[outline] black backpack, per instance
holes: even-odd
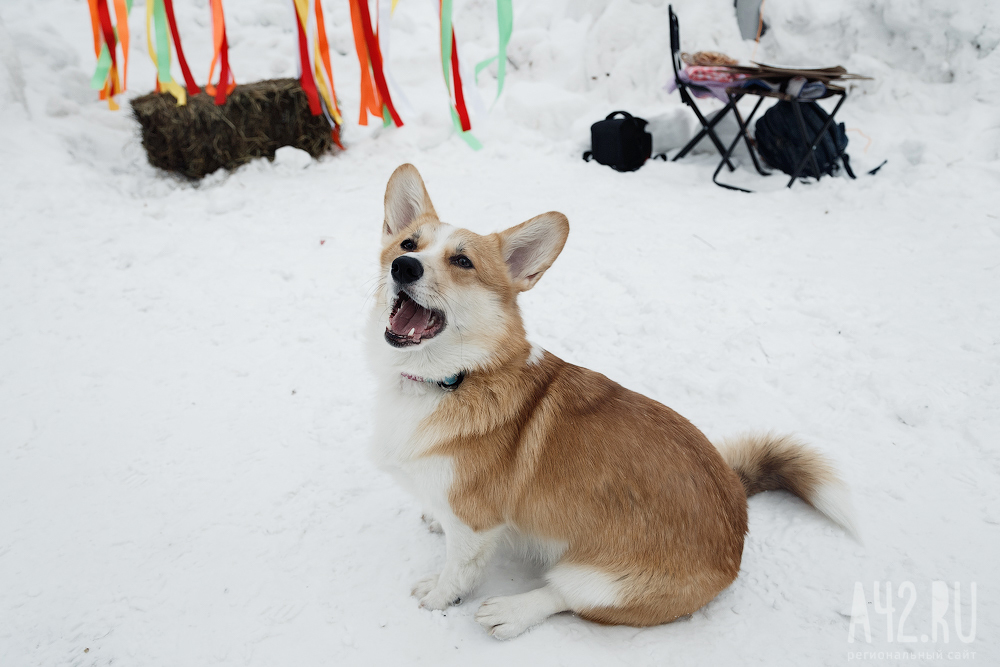
[[[652,136],[644,129],[648,121],[633,116],[625,111],[615,111],[607,116],[606,119],[593,124],[591,128],[592,142],[592,150],[583,153],[583,160],[588,161],[592,158],[601,164],[622,172],[638,170],[652,154]],[[623,118],[616,118],[619,114]]]
[[[792,176],[798,163],[805,154],[806,146],[791,102],[779,101],[758,120],[755,126],[755,141],[758,152],[768,165]],[[832,175],[839,171],[838,156],[842,159],[845,170],[851,178],[856,178],[850,166],[849,157],[844,151],[848,143],[843,122],[832,125],[817,144],[813,152],[821,174]],[[808,136],[814,137],[828,121],[829,115],[815,102],[799,103]],[[811,160],[807,160],[799,176],[816,176]]]

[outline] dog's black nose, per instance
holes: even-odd
[[[413,283],[423,275],[423,268],[421,262],[416,258],[409,256],[400,256],[393,261],[391,267],[391,274],[396,283],[405,284]]]

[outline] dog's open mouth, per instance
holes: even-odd
[[[445,315],[440,311],[427,308],[414,301],[406,292],[400,292],[393,305],[388,326],[385,332],[385,338],[388,343],[396,347],[404,347],[416,345],[437,335],[445,328]]]

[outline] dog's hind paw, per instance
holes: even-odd
[[[439,522],[433,518],[433,516],[425,513],[421,516],[421,520],[426,526],[428,531],[435,534],[444,534],[443,528]]]
[[[498,639],[511,639],[540,623],[553,614],[569,610],[567,603],[560,593],[550,586],[545,586],[539,589],[516,595],[490,598],[483,603],[475,615],[476,621],[492,636]]]
[[[520,635],[541,621],[544,617],[540,619],[526,613],[522,607],[510,597],[492,598],[483,603],[475,615],[475,620],[494,638],[502,640],[511,639]]]

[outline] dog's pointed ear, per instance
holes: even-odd
[[[418,170],[411,164],[403,164],[396,168],[388,182],[385,197],[385,213],[383,231],[386,237],[392,237],[408,227],[418,218],[424,215],[437,216]]]
[[[548,212],[499,233],[502,254],[505,260],[514,286],[519,292],[531,289],[559,255],[567,239],[569,231],[569,224],[565,215],[557,212]]]

